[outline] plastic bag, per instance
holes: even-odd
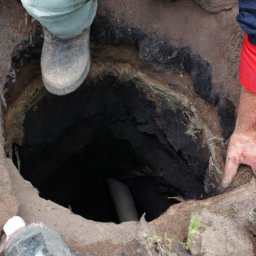
[[[59,234],[42,223],[32,223],[24,228],[24,229],[15,234],[8,242],[5,249],[5,256],[74,256]]]
[[[41,251],[37,252],[35,256],[45,256],[43,252],[40,250]]]

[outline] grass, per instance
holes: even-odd
[[[198,233],[198,229],[202,228],[206,228],[206,226],[200,223],[200,222],[197,217],[198,217],[198,213],[197,213],[192,217],[190,219],[190,224],[188,228],[188,237],[187,242],[180,242],[181,245],[187,250],[189,250],[194,242],[194,238],[197,233]]]
[[[171,252],[172,250],[172,245],[173,239],[169,238],[165,233],[164,239],[163,239],[158,235],[157,234],[155,230],[154,230],[144,239],[146,239],[145,244],[145,246],[147,250],[149,255],[151,256],[153,255],[151,251],[152,249],[157,252],[160,253],[161,256],[174,256],[178,254],[176,254]]]
[[[219,214],[222,216],[230,215],[231,214],[237,212],[237,209],[235,208],[233,209],[232,209],[225,211]]]

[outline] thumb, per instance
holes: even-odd
[[[222,187],[224,188],[228,188],[230,185],[237,172],[239,165],[239,163],[231,158],[227,156],[227,158],[224,172],[224,176],[222,182]]]

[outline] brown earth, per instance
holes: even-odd
[[[168,38],[173,46],[180,47],[188,45],[210,63],[212,67],[213,83],[214,89],[225,93],[237,107],[239,101],[240,87],[238,80],[238,70],[240,53],[244,34],[237,23],[235,18],[238,13],[238,9],[236,5],[231,9],[219,13],[214,15],[211,15],[199,7],[195,1],[180,0],[172,2],[143,0],[139,1],[134,0],[130,1],[115,0],[113,1],[99,1],[98,14],[105,16],[109,16],[120,22],[123,21],[131,27],[137,27],[147,33],[151,33]],[[211,1],[212,3],[218,5],[218,1]],[[226,3],[232,1],[221,1],[222,4]],[[210,1],[204,1],[209,3]]]
[[[0,150],[0,171],[2,179],[0,181],[1,198],[0,203],[0,226],[2,227],[9,218],[17,214],[21,216],[28,222],[41,221],[59,232],[72,250],[83,251],[92,256],[103,255],[148,255],[148,249],[155,255],[162,255],[157,253],[156,243],[152,245],[151,232],[154,228],[166,247],[165,235],[174,240],[172,251],[180,255],[246,255],[254,255],[253,247],[256,243],[253,235],[255,231],[255,221],[251,213],[255,206],[255,180],[248,178],[248,172],[244,170],[233,184],[235,189],[224,194],[204,200],[183,202],[170,208],[162,216],[148,224],[143,220],[139,223],[123,223],[119,225],[111,223],[99,223],[87,220],[52,202],[43,199],[38,196],[38,191],[28,182],[23,179],[10,159],[6,158],[3,139]],[[195,1],[181,0],[172,2],[144,0],[140,1],[132,0],[128,2],[119,0],[105,1],[100,0],[99,4],[98,15],[110,15],[117,20],[121,19],[132,27],[139,27],[142,31],[168,37],[173,45],[179,48],[186,45],[190,46],[212,65],[213,89],[223,93],[238,107],[240,88],[238,81],[238,65],[243,33],[236,23],[235,17],[238,11],[237,7],[212,15],[200,8]],[[200,120],[208,125],[215,136],[222,137],[217,108],[207,103],[196,94],[193,89],[190,75],[185,73],[181,77],[179,72],[158,72],[139,58],[138,50],[131,46],[106,46],[96,43],[92,47],[93,64],[92,72],[99,73],[103,72],[106,66],[113,65],[119,71],[129,70],[132,74],[140,72],[147,81],[153,83],[167,93],[175,94],[189,105],[193,105]],[[11,68],[11,60],[16,49],[24,49],[22,41],[33,35],[35,26],[31,19],[24,11],[19,2],[4,0],[0,7],[0,31],[1,39],[0,84],[2,88],[6,81],[6,73],[10,71],[9,78],[30,91],[19,91],[13,94],[12,103],[15,107],[10,109],[5,117],[5,139],[7,139],[17,113],[32,94],[33,90],[43,87],[38,66],[30,65],[30,69],[21,70],[21,75],[17,77]],[[186,252],[179,243],[187,238],[188,234],[189,218],[198,212],[200,222],[207,226],[195,239],[196,243],[190,252]],[[17,132],[10,142],[20,143],[23,135],[22,126]],[[165,85],[169,82],[177,84],[177,88],[171,89]]]

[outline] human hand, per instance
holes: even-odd
[[[242,88],[239,107],[238,114],[235,131],[234,132],[230,139],[227,152],[226,161],[222,183],[222,187],[226,188],[229,186],[237,172],[238,168],[240,164],[245,164],[251,167],[256,176],[256,94],[251,92],[244,88]]]
[[[226,163],[224,172],[224,176],[222,182],[222,187],[225,188],[229,187],[229,186],[236,174],[239,166],[241,164],[245,164],[252,167],[251,168],[256,176],[256,141],[255,139],[256,133],[254,137],[250,134],[245,134],[234,131],[234,132],[230,139],[227,152]]]

